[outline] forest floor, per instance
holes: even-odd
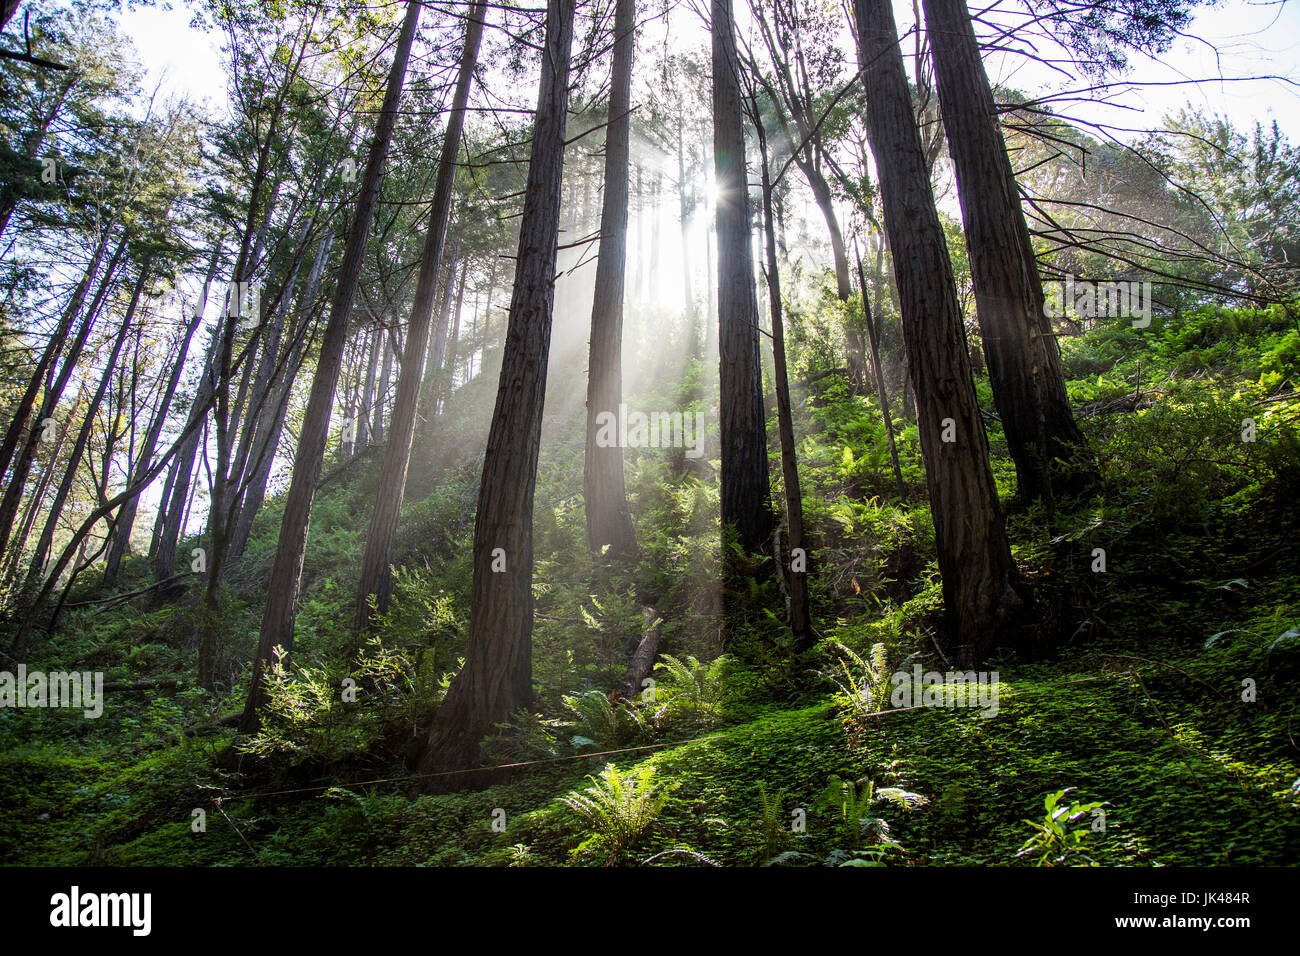
[[[756,616],[713,668],[691,661],[716,658],[716,490],[683,460],[630,459],[628,486],[663,627],[662,651],[682,660],[651,700],[620,707],[607,702],[641,622],[633,587],[583,558],[581,508],[572,503],[573,470],[581,478],[581,436],[545,440],[539,490],[535,672],[539,706],[491,751],[500,763],[528,763],[506,784],[419,797],[407,760],[464,645],[477,421],[467,414],[437,439],[460,454],[425,460],[404,514],[397,598],[366,663],[364,703],[347,710],[338,702],[339,648],[376,469],[363,463],[322,491],[313,524],[293,673],[276,685],[277,710],[240,764],[222,758],[235,735],[212,719],[237,709],[259,613],[257,579],[274,546],[277,507],[261,517],[247,567],[233,577],[225,598],[230,683],[216,698],[192,687],[195,601],[70,609],[60,630],[26,652],[29,669],[104,671],[106,681],[181,679],[182,688],[110,693],[102,718],[49,710],[0,710],[0,864],[335,865],[791,864],[1021,865],[1040,860],[1111,865],[1289,865],[1300,861],[1300,450],[1295,434],[1300,331],[1281,313],[1202,310],[1137,337],[1127,329],[1098,329],[1062,345],[1072,396],[1102,461],[1103,493],[1056,509],[1013,510],[1008,522],[1017,563],[1035,591],[1051,651],[1035,661],[1007,652],[987,665],[997,676],[996,714],[945,706],[896,710],[875,693],[894,668],[942,669],[930,648],[941,605],[913,425],[899,436],[911,504],[894,505],[878,410],[832,377],[802,402],[797,423],[817,572],[814,596],[824,641],[801,658],[786,645],[772,584],[752,583]],[[602,785],[624,802],[592,823],[560,798],[587,788],[610,760]],[[1013,478],[995,419],[990,425],[996,475],[1005,492]],[[684,380],[678,393],[641,397],[645,407],[672,407],[695,388]],[[123,591],[148,583],[144,560],[128,567]],[[1241,440],[1245,417],[1256,422],[1257,441]],[[1050,819],[1056,792],[1068,812]]]

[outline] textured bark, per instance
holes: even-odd
[[[627,244],[632,65],[635,43],[635,0],[616,0],[614,29],[615,33],[610,99],[610,120],[606,132],[603,203],[591,322],[583,494],[589,547],[598,554],[608,547],[610,554],[627,561],[636,553],[635,533],[626,498],[623,448],[617,444],[604,448],[597,442],[602,416],[618,417],[622,395],[622,336]]]
[[[751,554],[765,549],[773,527],[758,334],[758,315],[751,245],[751,234],[740,94],[731,0],[712,0],[712,36],[715,181],[717,185],[716,218],[717,241],[721,451],[721,517],[724,528],[734,528],[739,546]]]
[[[532,702],[533,544],[532,519],[553,309],[574,7],[574,0],[549,0],[538,99],[507,334],[497,398],[487,444],[474,533],[472,612],[464,666],[454,679],[438,711],[419,764],[426,773],[470,768],[481,761],[481,739]],[[425,789],[436,790],[459,785],[471,778],[457,774],[426,778]]]
[[[1085,440],[1073,417],[1056,340],[1044,307],[1044,294],[1014,174],[997,119],[995,104],[965,0],[923,0],[943,121],[956,176],[983,345],[993,396],[1017,472],[1019,496],[1024,500],[1082,492],[1094,485],[1097,477]]]
[[[864,72],[870,141],[877,168],[899,295],[910,374],[916,393],[919,430],[945,602],[947,654],[959,666],[968,667],[986,657],[1023,606],[988,456],[988,446],[977,401],[951,263],[929,183],[921,141],[912,108],[890,0],[854,0],[860,59]],[[943,441],[947,429],[956,440]]]
[[[264,675],[278,646],[287,655],[292,649],[294,620],[310,523],[310,516],[327,442],[329,420],[365,248],[377,202],[420,7],[419,0],[410,0],[401,29],[349,234],[307,404],[282,521],[276,555],[267,589],[267,599],[248,698],[240,723],[241,732],[253,732],[260,724],[260,712],[266,698]]]
[[[620,689],[622,696],[629,700],[635,700],[642,689],[642,684],[652,671],[658,652],[663,620],[653,606],[643,606],[641,610],[642,618],[642,636],[631,658],[624,682]]]

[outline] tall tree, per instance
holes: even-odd
[[[759,342],[741,100],[731,0],[712,0],[713,119],[716,208],[720,391],[721,470],[721,515],[723,527],[735,530],[738,545],[748,553],[764,551],[773,528]]]
[[[464,666],[453,680],[436,716],[418,765],[427,772],[467,768],[480,762],[482,738],[532,700],[532,646],[533,506],[553,311],[574,9],[574,0],[548,0],[539,90],[505,346],[494,413],[486,450],[475,524],[471,621]],[[430,790],[460,782],[446,777],[430,777],[425,784]]]
[[[998,122],[998,114],[965,0],[922,0],[931,41],[941,112],[956,176],[978,316],[993,396],[1017,472],[1018,492],[1023,500],[1082,492],[1096,482],[1096,472],[1069,403],[1058,347],[1044,306],[1045,298],[1013,170]]]
[[[789,621],[797,646],[803,650],[815,642],[808,591],[808,550],[804,537],[803,507],[793,426],[793,416],[787,369],[780,281],[773,207],[773,185],[768,165],[767,139],[757,98],[751,89],[751,112],[760,148],[761,183],[767,280],[772,331],[772,344],[782,470],[789,538]],[[780,562],[783,558],[776,547],[773,558]]]
[[[429,341],[437,278],[452,197],[466,107],[481,40],[486,2],[477,0],[467,15],[466,34],[452,106],[448,118],[411,316],[399,370],[396,394],[362,565],[356,614],[356,629],[362,630],[369,624],[369,597],[374,594],[376,609],[381,613],[387,609],[392,589],[391,572],[399,514],[404,495],[421,384]]]
[[[868,132],[877,168],[900,303],[910,373],[916,396],[919,430],[944,595],[947,653],[960,666],[969,666],[984,658],[1024,606],[989,460],[988,445],[977,400],[951,262],[929,182],[924,152],[911,101],[890,0],[854,0],[857,40],[866,91]]]
[[[377,124],[370,148],[355,211],[345,245],[341,266],[302,424],[289,491],[286,498],[276,554],[267,588],[267,598],[248,697],[239,725],[242,732],[252,732],[260,726],[260,712],[266,697],[264,675],[278,646],[287,654],[292,648],[294,619],[309,528],[311,510],[324,458],[330,416],[348,334],[349,319],[359,279],[363,257],[377,202],[420,8],[420,0],[409,0],[400,31]],[[210,664],[214,650],[209,646],[206,657]]]
[[[608,548],[610,553],[626,559],[636,552],[635,533],[626,498],[623,450],[617,443],[602,443],[602,418],[619,416],[622,399],[622,342],[628,218],[632,64],[635,45],[635,0],[615,0],[614,41],[608,124],[606,131],[603,202],[591,321],[584,479],[584,496],[588,543],[597,554]]]

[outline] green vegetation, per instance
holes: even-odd
[[[1009,520],[1015,559],[1034,584],[1054,646],[1044,656],[1007,651],[987,666],[999,672],[997,715],[957,707],[891,708],[888,672],[935,660],[928,638],[941,612],[916,447],[901,431],[911,504],[898,506],[873,461],[884,441],[877,408],[828,375],[797,402],[818,574],[813,587],[823,640],[802,658],[788,653],[779,616],[757,613],[721,655],[700,570],[718,561],[713,488],[650,453],[629,454],[629,493],[664,628],[654,691],[630,701],[607,699],[643,622],[624,578],[585,555],[580,512],[564,500],[565,444],[544,448],[539,489],[535,713],[523,713],[492,742],[493,763],[530,765],[458,793],[415,797],[408,760],[462,655],[468,604],[468,528],[460,507],[474,480],[460,462],[413,481],[433,490],[404,506],[396,597],[374,640],[353,660],[336,624],[346,619],[373,472],[364,463],[323,489],[315,509],[293,665],[271,676],[271,705],[263,729],[234,756],[234,730],[215,721],[239,707],[257,629],[257,570],[231,577],[221,626],[229,638],[218,694],[189,686],[199,594],[166,605],[70,606],[62,630],[33,645],[29,668],[103,670],[108,681],[181,680],[180,688],[113,692],[97,721],[55,710],[0,709],[0,851],[6,864],[828,865],[1294,864],[1300,841],[1300,511],[1299,401],[1278,388],[1300,376],[1295,319],[1283,309],[1233,311],[1209,306],[1156,320],[1148,330],[1102,324],[1062,344],[1070,391],[1101,460],[1105,486],[1095,498],[1014,512]],[[272,547],[279,518],[274,500],[258,520],[249,552],[255,562]],[[754,604],[771,606],[770,583],[753,583]],[[128,558],[123,575],[146,577],[145,561]],[[1241,441],[1242,419],[1255,419],[1256,441]],[[1106,571],[1093,571],[1095,548],[1105,549]],[[995,469],[1006,466],[994,429]]]

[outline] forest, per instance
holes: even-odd
[[[1229,0],[370,0],[4,0],[0,53],[0,863],[8,867],[1178,868],[1291,866],[1300,861],[1300,149],[1300,17],[1294,4]]]

